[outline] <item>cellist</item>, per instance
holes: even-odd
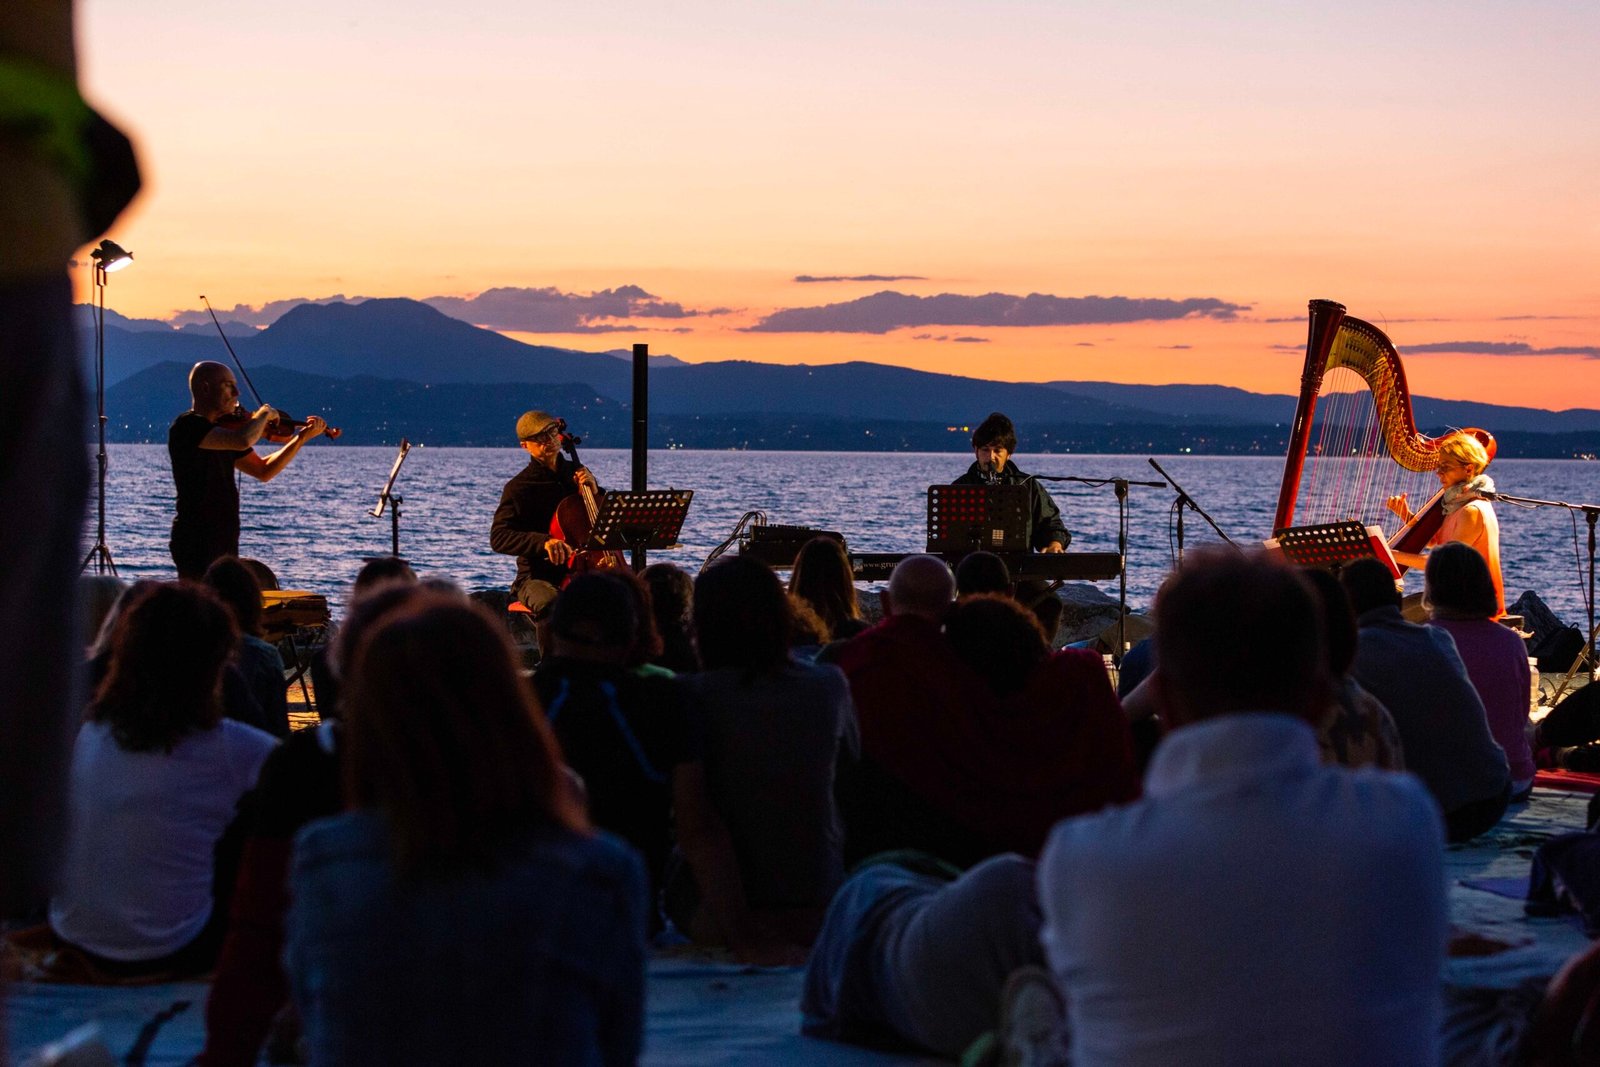
[[[559,505],[583,486],[598,493],[599,487],[591,471],[562,454],[562,420],[545,412],[530,409],[517,420],[516,431],[520,445],[530,458],[526,467],[506,483],[491,523],[490,546],[493,551],[518,556],[518,571],[511,588],[512,595],[539,617],[550,608],[559,587],[569,575],[569,564],[578,549],[550,532]]]
[[[200,579],[211,562],[225,555],[239,555],[239,497],[234,475],[235,469],[264,482],[272,479],[292,461],[303,444],[326,431],[323,419],[313,415],[280,448],[265,457],[253,450],[277,412],[267,405],[251,414],[239,410],[239,389],[232,371],[222,363],[201,361],[189,373],[192,408],[178,417],[169,429],[168,450],[176,491],[176,511],[169,548],[180,578]]]

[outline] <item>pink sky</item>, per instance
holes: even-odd
[[[1386,328],[1399,347],[1455,346],[1406,361],[1418,393],[1547,407],[1600,406],[1600,74],[1600,9],[1588,0],[1532,5],[1347,3],[1336,12],[1288,5],[1081,5],[1013,2],[531,5],[489,0],[442,11],[404,0],[222,5],[191,0],[98,0],[80,6],[81,59],[88,93],[137,137],[148,190],[111,236],[135,252],[136,267],[115,276],[109,304],[132,317],[169,317],[207,293],[218,307],[330,295],[467,297],[496,288],[555,290],[561,299],[636,285],[685,317],[585,317],[586,333],[543,324],[516,337],[594,350],[643,341],[687,360],[874,361],[996,378],[1222,383],[1271,393],[1295,390],[1306,300],[1327,296]],[[1092,313],[1087,297],[1133,297],[1170,309],[1204,298],[1237,308],[1230,316],[1014,326],[932,321],[877,332],[747,330],[783,309],[845,304],[884,290],[916,297],[1045,294]],[[795,276],[914,276],[890,282],[794,282]]]

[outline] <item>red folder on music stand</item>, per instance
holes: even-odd
[[[1381,528],[1375,525],[1365,525],[1355,520],[1342,522],[1280,529],[1273,538],[1263,542],[1268,551],[1275,550],[1299,566],[1330,568],[1364,558],[1378,558],[1398,581],[1401,576],[1401,569],[1391,552]]]

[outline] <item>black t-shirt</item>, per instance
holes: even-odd
[[[534,675],[535,686],[568,765],[585,779],[592,823],[625,839],[644,854],[653,885],[658,885],[671,850],[672,773],[679,764],[701,761],[701,748],[688,707],[688,692],[677,679],[664,675],[643,674],[627,669],[554,658],[542,662]]]
[[[222,450],[201,448],[200,443],[215,427],[214,423],[191,410],[180,415],[169,428],[168,449],[176,492],[175,530],[208,543],[218,540],[236,542],[239,530],[239,498],[235,477],[235,462],[250,450]]]

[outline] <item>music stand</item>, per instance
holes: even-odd
[[[602,550],[664,549],[676,547],[681,528],[694,494],[692,490],[611,491],[603,499],[583,551]]]
[[[393,494],[392,490],[411,447],[409,441],[402,437],[397,455],[385,484],[381,490],[376,505],[368,514],[376,518],[381,518],[386,507],[390,508],[391,526],[392,555],[399,559],[399,523],[403,498]]]
[[[927,553],[960,556],[976,551],[1025,553],[1029,551],[1032,486],[1026,485],[949,484],[929,486],[927,492]]]
[[[1364,558],[1376,558],[1383,562],[1395,579],[1399,580],[1402,573],[1400,566],[1394,558],[1379,527],[1364,525],[1356,519],[1342,522],[1280,529],[1273,538],[1263,543],[1269,549],[1276,549],[1298,566],[1330,568]]]

